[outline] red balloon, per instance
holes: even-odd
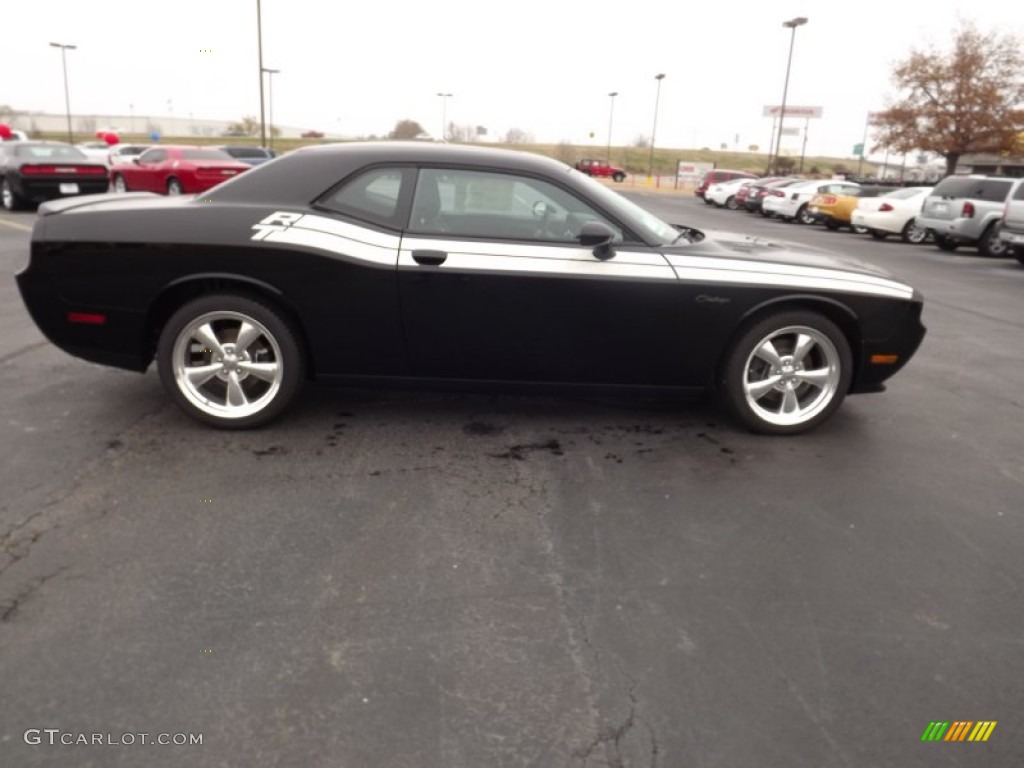
[[[0,123],[0,139],[7,139],[11,138],[12,134],[10,127],[6,124]]]
[[[116,145],[119,141],[119,137],[115,133],[109,132],[102,137],[108,146]]]

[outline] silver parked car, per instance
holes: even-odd
[[[917,226],[930,232],[940,249],[951,251],[962,245],[975,245],[983,255],[994,257],[1008,255],[1010,245],[999,237],[1004,208],[1014,182],[1011,178],[973,175],[969,176],[951,176],[942,180],[925,200],[921,213],[917,218]]]
[[[1024,178],[1015,182],[1005,206],[1003,219],[1000,233],[1000,237],[1011,249],[1017,260],[1024,264]]]

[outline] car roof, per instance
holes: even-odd
[[[373,164],[406,165],[483,166],[493,169],[549,175],[560,172],[570,173],[570,167],[555,159],[527,152],[465,145],[410,141],[377,141],[314,145],[299,148],[287,154],[287,163],[266,163],[220,186],[211,196],[224,201],[273,202],[308,202],[357,170]]]

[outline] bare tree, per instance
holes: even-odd
[[[1008,35],[984,34],[966,22],[954,35],[952,51],[946,52],[913,50],[909,57],[897,65],[892,79],[900,93],[898,100],[874,119],[878,132],[877,148],[885,147],[903,154],[918,150],[933,151],[945,158],[947,173],[952,174],[961,156],[973,152],[1000,152],[1012,150],[1017,136],[1024,128],[1024,60],[1019,39]]]
[[[408,119],[398,120],[393,130],[388,134],[388,138],[395,139],[412,139],[422,134],[426,133],[422,126],[418,122]]]
[[[638,148],[648,148],[650,145],[650,138],[645,135],[639,134],[633,139],[632,146]]]

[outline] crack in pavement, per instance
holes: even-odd
[[[22,604],[45,584],[63,572],[69,570],[69,566],[62,566],[55,571],[32,582],[20,592],[7,602],[6,606],[0,604],[0,623],[7,622],[14,613],[20,608]]]
[[[655,733],[652,727],[636,714],[638,703],[635,693],[636,681],[631,681],[628,695],[630,702],[630,707],[628,715],[620,725],[616,727],[609,726],[603,729],[593,741],[583,749],[577,750],[573,753],[573,757],[582,760],[581,768],[586,768],[591,755],[601,746],[611,746],[615,753],[605,762],[610,768],[629,768],[622,753],[621,743],[637,724],[641,724],[647,732],[651,743],[649,768],[656,768],[660,749]]]

